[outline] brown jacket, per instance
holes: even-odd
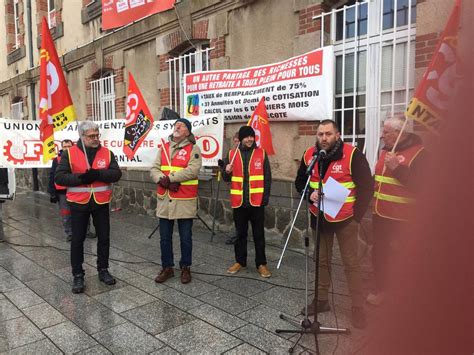
[[[174,157],[182,147],[190,143],[194,145],[189,163],[187,167],[176,172],[172,172],[169,176],[171,182],[179,182],[196,179],[202,164],[202,158],[200,148],[196,145],[195,136],[192,134],[179,143],[172,142],[172,136],[167,137],[170,144],[170,160]],[[197,199],[189,200],[171,200],[168,196],[168,191],[163,197],[157,196],[157,209],[156,213],[157,217],[169,219],[178,219],[195,218],[197,211]],[[160,179],[164,174],[161,170],[161,148],[158,150],[156,158],[150,172],[150,175],[153,182],[158,183]]]

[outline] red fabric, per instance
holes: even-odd
[[[253,151],[249,161],[248,171],[249,175],[249,201],[252,206],[256,207],[261,206],[263,199],[264,180],[252,180],[251,177],[264,176],[264,167],[265,151],[261,148],[255,148]],[[237,154],[234,160],[232,175],[233,178],[239,178],[243,181],[231,181],[231,191],[230,200],[232,208],[237,208],[241,206],[243,201],[243,185],[244,173],[242,157],[239,150],[232,149],[229,153],[229,160]],[[252,189],[263,189],[259,192],[253,192]],[[239,194],[232,194],[232,190],[241,192]]]
[[[355,150],[355,147],[344,143],[343,148],[343,158],[340,160],[330,162],[323,180],[324,185],[330,177],[331,177],[340,183],[348,183],[353,182],[351,172],[351,164],[352,156]],[[336,217],[334,218],[326,214],[324,214],[325,219],[330,222],[340,222],[353,216],[353,208],[354,202],[345,202]],[[307,166],[310,164],[315,147],[313,146],[306,150],[304,157],[305,162]],[[310,180],[310,183],[319,183],[319,174],[318,165],[315,164]],[[310,212],[317,216],[318,210],[311,202],[309,205]],[[355,196],[356,192],[355,188],[351,188],[350,191],[349,197]]]
[[[261,99],[248,123],[254,130],[256,135],[255,138],[257,146],[263,148],[268,155],[275,155],[274,149],[272,143],[272,137],[268,118],[268,114],[266,110],[265,103],[265,98],[264,95]]]
[[[143,142],[153,126],[154,120],[138,87],[131,73],[129,71],[129,83],[127,101],[127,110],[123,151],[128,158],[132,159],[139,147]]]
[[[123,26],[147,16],[168,10],[173,8],[175,0],[156,0],[152,2],[146,1],[135,1],[111,0],[109,1],[102,1],[102,28],[106,30]]]
[[[406,116],[423,124],[432,131],[437,131],[440,124],[440,115],[445,117],[448,103],[456,92],[454,89],[456,81],[459,81],[459,63],[457,47],[460,12],[460,0],[456,0],[456,3],[445,28],[441,36],[430,63],[422,78],[406,111]]]
[[[68,201],[80,204],[85,204],[89,202],[91,197],[94,197],[95,202],[99,204],[105,204],[110,202],[112,197],[112,190],[96,192],[71,192],[68,190],[66,197]],[[69,160],[71,168],[71,172],[74,174],[81,174],[86,172],[88,168],[85,155],[77,146],[69,147]],[[95,158],[92,164],[92,169],[109,169],[110,161],[111,152],[105,147],[100,147],[96,154]],[[98,181],[96,181],[89,185],[80,185],[76,187],[95,188],[93,187],[109,186],[110,184]]]
[[[385,200],[379,200],[376,195],[375,199],[374,212],[381,217],[399,220],[407,220],[411,212],[410,210],[411,204],[397,203]],[[414,194],[410,192],[403,186],[378,182],[376,180],[374,191],[380,193],[398,197],[414,199]],[[409,166],[417,155],[423,148],[421,145],[416,145],[396,153],[396,154],[401,165]],[[395,178],[391,170],[389,169],[384,169],[384,161],[387,151],[383,150],[375,166],[375,175],[377,175],[391,178]]]
[[[170,147],[169,141],[162,146],[161,153],[161,170],[167,177],[171,172],[163,168],[167,166],[181,168],[186,168],[188,165],[191,158],[193,148],[193,144],[189,144],[182,148],[173,158],[170,164],[168,162],[168,157],[170,157],[169,147]],[[157,194],[160,196],[164,196],[167,190],[171,199],[193,199],[197,198],[198,192],[198,185],[185,185],[184,186],[182,182],[177,192],[172,191],[164,188],[158,184],[157,187]],[[166,149],[167,154],[164,153]],[[196,176],[196,180],[198,179]]]
[[[45,18],[43,16],[42,23],[42,30],[40,56],[40,81],[39,104],[39,116],[41,121],[40,128],[40,138],[43,143],[43,161],[47,162],[57,155],[54,142],[54,131],[58,131],[62,129],[70,122],[76,118],[72,101],[57,53]]]

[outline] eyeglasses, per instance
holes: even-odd
[[[101,136],[100,132],[99,134],[94,134],[86,135],[84,136],[90,139],[99,139]]]

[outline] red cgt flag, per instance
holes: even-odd
[[[406,116],[421,123],[433,132],[438,132],[441,117],[446,117],[448,104],[455,93],[456,78],[459,68],[459,62],[457,50],[457,43],[460,13],[460,0],[456,0],[455,6],[451,14],[447,24],[442,34],[427,70],[424,74],[406,111]]]
[[[127,109],[125,129],[125,133],[123,151],[129,159],[132,159],[139,147],[142,143],[153,126],[154,120],[138,87],[131,73],[129,73],[129,84],[127,100]]]
[[[250,126],[255,130],[256,138],[256,144],[264,149],[268,155],[273,155],[275,154],[272,143],[272,137],[268,118],[268,114],[266,110],[265,103],[265,98],[263,95],[252,116],[248,122],[248,126]]]
[[[47,162],[56,156],[56,151],[54,141],[54,131],[60,131],[70,122],[74,120],[76,116],[73,104],[57,53],[45,18],[43,16],[42,23],[42,31],[40,55],[40,70],[39,115],[41,121],[40,128],[40,137],[43,144],[43,162]]]

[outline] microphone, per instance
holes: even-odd
[[[313,153],[313,157],[309,165],[308,166],[306,173],[306,175],[311,175],[314,165],[317,161],[320,161],[325,159],[327,155],[327,151],[323,149],[318,151],[316,148]]]
[[[327,151],[323,149],[321,150],[319,150],[318,155],[319,160],[324,160],[327,156]]]

